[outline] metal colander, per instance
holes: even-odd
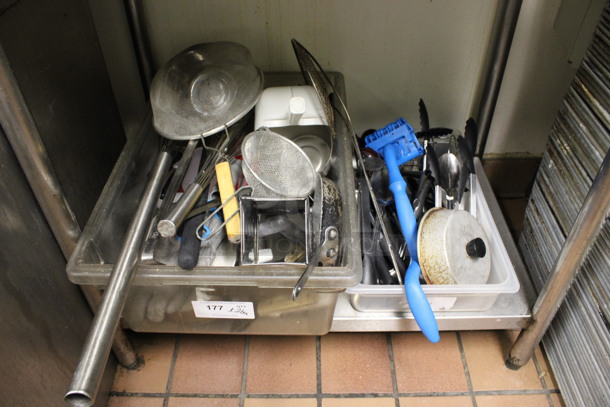
[[[309,158],[295,143],[284,137],[265,128],[262,128],[247,135],[242,144],[243,167],[244,177],[253,190],[252,196],[270,198],[278,197],[289,198],[303,198],[309,195],[314,189],[316,172]]]
[[[186,140],[214,134],[236,122],[247,114],[255,105],[263,90],[263,74],[254,64],[249,50],[242,45],[231,42],[210,42],[196,45],[188,48],[178,54],[165,64],[156,74],[152,82],[150,95],[154,127],[164,137],[176,140]]]

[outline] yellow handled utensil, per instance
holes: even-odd
[[[227,161],[219,163],[215,167],[217,180],[221,201],[223,204],[223,215],[226,221],[225,226],[228,239],[231,243],[239,243],[241,238],[240,227],[240,221],[238,203],[235,194],[234,184],[231,173],[230,165]]]

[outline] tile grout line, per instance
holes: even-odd
[[[474,394],[477,395],[545,395],[553,392],[546,391],[542,389],[531,389],[529,390],[497,390],[475,391]]]
[[[157,393],[139,392],[135,392],[115,391],[110,391],[110,393],[109,393],[111,397],[139,397],[160,398],[164,398],[166,394],[164,393]]]
[[[470,374],[463,345],[462,340],[460,333],[456,331],[455,333],[460,353],[463,367],[467,382],[468,388],[470,394],[473,407],[477,407],[477,403],[474,391]]]
[[[540,382],[542,386],[546,393],[546,397],[550,407],[554,407],[554,403],[550,395],[548,387],[541,368],[539,364],[535,354],[532,355],[532,360],[536,369]]]
[[[322,389],[321,366],[321,336],[317,336],[315,341],[316,351],[316,393],[317,407],[322,407]]]
[[[176,362],[179,349],[180,340],[180,336],[176,334],[175,341],[169,371],[165,394],[164,393],[163,407],[167,407],[169,400],[169,396],[171,392],[171,388],[172,386],[175,367]]]
[[[392,338],[392,333],[387,333],[386,335],[388,350],[388,352],[390,363],[391,376],[392,380],[393,391],[395,402],[395,407],[400,407],[400,402],[398,396],[398,389],[394,358]]]
[[[247,378],[248,360],[250,340],[250,336],[248,334],[245,338],[244,355],[243,368],[242,373],[241,388],[239,396],[239,407],[244,407],[245,400],[246,396],[246,384]]]
[[[392,393],[327,393],[322,395],[322,398],[329,399],[347,399],[372,398],[387,398],[392,397]],[[305,394],[283,393],[276,393],[272,394],[249,394],[248,399],[306,399],[311,400],[315,398],[317,394]]]
[[[542,389],[530,389],[528,390],[487,390],[475,391],[474,394],[478,396],[517,395],[542,395],[547,393]],[[316,393],[260,393],[258,394],[247,394],[247,398],[252,398],[269,399],[273,398],[284,399],[288,398],[303,399],[303,398],[310,399],[316,398]],[[170,393],[171,397],[178,398],[200,398],[239,399],[240,393],[228,393],[224,394],[212,393]],[[395,395],[392,393],[326,393],[321,395],[324,398],[389,398]],[[470,396],[470,392],[427,392],[397,393],[397,397],[407,397],[411,398],[428,397],[445,397]],[[137,397],[162,398],[167,395],[163,393],[127,392],[111,391],[110,395],[114,397]],[[559,390],[549,390],[548,394],[560,394]]]

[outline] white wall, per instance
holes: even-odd
[[[544,150],[552,124],[565,94],[592,38],[593,31],[601,14],[605,1],[601,0],[588,1],[584,0],[525,0],[523,3],[489,136],[485,154],[527,153],[539,156]]]
[[[146,99],[139,76],[138,68],[127,22],[126,11],[122,0],[89,0],[89,6],[94,22],[100,46],[106,62],[106,67],[113,89],[125,132],[128,137],[136,131],[146,112]]]
[[[348,103],[357,131],[381,127],[403,115],[417,130],[419,126],[417,103],[420,97],[426,101],[432,125],[463,129],[465,120],[475,112],[476,94],[481,91],[483,68],[498,0],[176,0],[170,1],[150,0],[142,3],[155,63],[159,66],[186,47],[200,42],[230,40],[244,44],[250,49],[257,64],[265,71],[297,71],[298,67],[290,43],[290,38],[296,38],[313,53],[325,69],[340,71],[345,75]],[[505,77],[485,153],[498,154],[524,153],[538,155],[542,153],[554,117],[599,17],[605,0],[524,0]],[[124,121],[131,123],[141,109],[139,80],[134,74],[135,61],[125,60],[133,57],[121,1],[89,0]]]
[[[418,99],[426,100],[432,125],[462,128],[470,113],[496,7],[496,1],[465,0],[459,1],[334,0],[316,1],[274,0],[210,0],[206,1],[177,0],[171,1],[145,1],[143,5],[155,61],[159,66],[186,47],[201,42],[229,40],[241,43],[250,49],[257,65],[266,71],[299,71],[290,42],[295,37],[314,55],[326,70],[340,71],[345,75],[348,103],[357,131],[381,127],[403,116],[419,130]]]

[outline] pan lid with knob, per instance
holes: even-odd
[[[418,254],[423,276],[429,284],[485,284],[488,280],[491,268],[491,257],[488,249],[489,245],[487,237],[478,221],[469,212],[461,210],[450,210],[442,208],[434,208],[426,213],[421,222],[418,233]]]

